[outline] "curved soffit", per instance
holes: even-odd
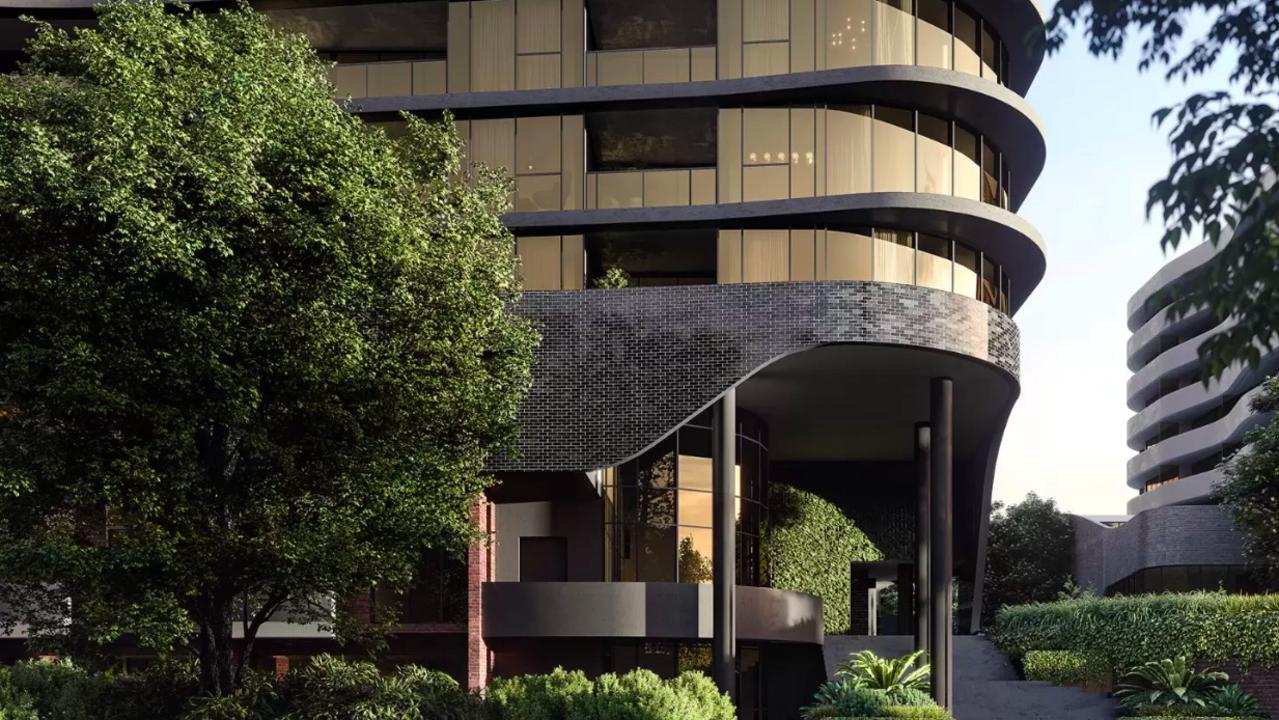
[[[1279,352],[1265,357],[1257,369],[1242,365],[1234,366],[1220,377],[1211,381],[1206,388],[1200,381],[1162,396],[1128,420],[1128,444],[1130,448],[1140,451],[1150,435],[1157,433],[1160,423],[1178,422],[1196,413],[1201,413],[1222,400],[1225,396],[1241,394],[1257,386],[1279,367]]]
[[[597,229],[688,228],[754,228],[783,227],[802,224],[808,226],[871,225],[901,227],[955,239],[988,254],[1009,269],[1013,282],[1013,313],[1041,282],[1046,266],[1044,241],[1035,228],[1020,216],[984,203],[950,196],[915,193],[864,193],[851,195],[696,206],[524,212],[506,214],[504,221],[515,234],[574,234]]]
[[[957,72],[917,66],[868,66],[740,79],[680,83],[461,93],[414,96],[362,98],[351,101],[351,111],[373,117],[393,117],[397,112],[438,113],[448,109],[463,118],[526,116],[605,110],[803,103],[875,103],[901,105],[961,121],[994,140],[1013,165],[1013,208],[1019,207],[1044,168],[1046,144],[1042,121],[1029,103],[1014,91],[992,82]]]
[[[1216,256],[1221,246],[1215,246],[1205,241],[1184,254],[1172,259],[1162,267],[1129,298],[1127,309],[1129,330],[1135,332],[1143,325],[1164,308],[1149,309],[1145,306],[1155,295],[1168,288],[1208,263]]]
[[[1011,318],[983,303],[947,292],[880,282],[833,281],[633,288],[604,291],[526,292],[515,310],[536,323],[543,337],[537,352],[532,386],[519,414],[522,432],[513,453],[490,460],[490,471],[589,471],[627,461],[712,404],[719,396],[780,358],[822,346],[840,343],[915,348],[985,364],[1015,386],[1018,371],[1020,335]]]

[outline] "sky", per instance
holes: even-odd
[[[1126,461],[1135,454],[1126,446],[1125,426],[1132,413],[1126,406],[1125,388],[1130,372],[1126,366],[1126,307],[1129,298],[1167,259],[1158,242],[1163,230],[1157,216],[1148,221],[1145,212],[1147,189],[1165,175],[1171,158],[1165,130],[1154,127],[1150,118],[1155,109],[1176,103],[1195,90],[1224,89],[1227,67],[1186,84],[1165,82],[1161,71],[1139,73],[1135,52],[1116,60],[1090,56],[1078,35],[1059,54],[1048,57],[1029,95],[1047,131],[1048,165],[1019,213],[1039,228],[1047,244],[1047,276],[1015,317],[1022,333],[1022,394],[1012,414],[996,470],[994,499],[1017,503],[1030,491],[1054,498],[1065,511],[1082,514],[1124,514],[1127,500],[1137,493],[1126,486]]]

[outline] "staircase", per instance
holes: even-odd
[[[1114,720],[1116,707],[1114,701],[1105,695],[1046,683],[1020,680],[1010,660],[985,638],[974,636],[954,636],[954,691],[956,720]],[[896,657],[909,653],[914,647],[910,636],[826,636],[824,650],[827,675],[833,676],[836,666],[851,654],[868,649],[883,657]]]

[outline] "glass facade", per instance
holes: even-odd
[[[721,109],[718,133],[720,148],[718,168],[719,202],[742,202],[874,192],[917,192],[949,195],[984,202],[1009,210],[1012,175],[999,149],[987,139],[952,121],[913,110],[876,105],[834,107]]]
[[[713,567],[713,506],[710,414],[703,414],[635,460],[604,471],[605,577],[610,581],[711,583]],[[761,585],[759,545],[760,527],[765,518],[768,475],[766,428],[752,416],[739,410],[736,510],[738,585]]]
[[[1251,581],[1246,567],[1230,565],[1189,565],[1185,566],[1168,566],[1143,569],[1112,585],[1106,591],[1106,595],[1133,595],[1168,592],[1212,591],[1222,590],[1234,593],[1255,591],[1255,584]]]
[[[357,98],[660,83],[682,83],[874,65],[917,65],[958,71],[1006,84],[1008,53],[995,29],[961,4],[947,0],[718,0],[716,9],[706,0],[687,3],[687,7],[657,7],[620,13],[610,6],[591,7],[585,0],[475,0],[447,3],[446,43],[433,52],[407,58],[392,52],[326,53],[338,63],[331,74],[337,95]]]

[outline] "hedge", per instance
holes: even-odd
[[[824,629],[827,634],[847,633],[850,626],[850,561],[880,561],[884,556],[869,539],[838,507],[814,494],[775,482],[771,487],[769,502],[769,524],[765,533],[762,556],[773,587],[816,595],[823,600]]]
[[[1051,650],[1031,650],[1022,658],[1024,674],[1027,680],[1044,681],[1063,686],[1082,685],[1104,681],[1109,669],[1103,664],[1075,652]]]
[[[1185,655],[1199,662],[1220,663],[1231,661],[1243,669],[1279,666],[1279,595],[1244,596],[1201,592],[1137,596],[1091,597],[1007,607],[998,614],[994,638],[1001,651],[1021,659],[1034,650],[1066,650],[1114,671],[1125,671],[1140,664]]]

